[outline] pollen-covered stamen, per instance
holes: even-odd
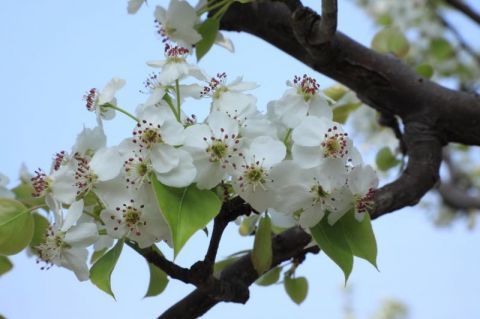
[[[66,154],[66,152],[65,151],[61,151],[57,153],[56,154],[54,159],[53,168],[56,172],[61,166],[64,162]]]
[[[296,87],[299,94],[304,96],[305,101],[307,101],[313,96],[317,93],[320,87],[316,80],[304,74],[302,77],[298,76],[295,76],[293,80],[293,85]]]
[[[39,258],[36,263],[43,262],[47,265],[41,267],[42,270],[49,269],[54,263],[54,261],[60,257],[63,248],[68,248],[68,244],[64,242],[65,233],[55,228],[54,226],[50,225],[47,229],[45,235],[45,241],[40,245],[35,247],[38,253]]]
[[[96,88],[93,88],[88,91],[85,94],[83,98],[86,102],[86,107],[88,111],[95,111],[96,109],[96,101],[98,96],[98,92]]]
[[[40,197],[44,196],[49,189],[50,185],[50,180],[43,170],[39,168],[39,169],[34,172],[36,174],[31,179],[33,189],[32,196],[35,197]]]
[[[163,143],[163,141],[160,129],[160,125],[151,123],[144,120],[140,121],[142,122],[137,123],[136,127],[133,132],[133,142],[140,146],[141,148],[150,149],[154,145],[159,143]]]
[[[153,93],[152,92],[152,91],[163,86],[158,79],[158,74],[160,73],[151,73],[143,83],[144,86],[147,91],[144,91],[140,90],[140,93],[147,94]]]
[[[163,44],[169,40],[168,35],[168,33],[163,24],[162,24],[157,20],[154,21],[155,25],[156,29],[157,27],[157,32],[160,36],[162,39]]]
[[[147,222],[142,215],[143,215],[142,211],[145,205],[136,206],[134,201],[135,200],[131,199],[129,204],[125,204],[121,207],[117,207],[116,210],[120,212],[122,217],[122,222],[126,225],[130,232],[136,236],[140,236],[142,233],[142,228],[146,226]]]
[[[221,138],[210,137],[210,139],[204,136],[204,139],[208,144],[206,151],[209,155],[210,162],[220,162],[225,169],[228,163],[229,164],[232,157],[238,150],[237,146],[240,142],[238,136],[234,134],[229,135],[225,133],[225,129],[221,128],[222,136]]]
[[[152,169],[151,164],[140,156],[135,154],[124,162],[124,166],[125,176],[127,184],[127,189],[131,186],[136,188],[140,188],[145,182],[149,182],[149,176]]]
[[[239,176],[240,188],[244,189],[249,186],[251,186],[254,193],[257,187],[261,187],[261,188],[266,190],[265,185],[268,180],[269,175],[267,170],[263,167],[262,163],[254,158],[253,162],[249,164],[242,165],[243,171],[244,169],[242,176]]]
[[[337,126],[332,126],[334,127],[328,129],[324,135],[324,139],[321,143],[321,148],[322,146],[324,156],[327,158],[342,158],[348,154],[347,144],[347,140],[348,134],[340,131]]]
[[[326,200],[330,195],[318,182],[319,181],[316,181],[316,185],[312,186],[310,190],[310,193],[312,193],[314,198],[313,197],[313,201],[312,206],[320,203],[320,204],[324,205]]]
[[[226,82],[227,76],[225,72],[221,73],[217,73],[216,77],[212,77],[210,81],[206,87],[205,85],[201,93],[201,96],[209,96],[215,99],[218,99],[222,93],[228,91],[228,89],[225,84],[226,84]]]
[[[189,55],[190,51],[186,48],[178,46],[172,46],[166,42],[165,47],[165,55],[167,59],[167,63],[182,63],[186,61],[186,57]]]
[[[75,185],[77,188],[77,196],[81,196],[87,194],[91,190],[98,179],[97,175],[91,170],[89,164],[89,160],[78,153],[74,154],[74,158],[77,162],[77,166],[74,177],[75,179]]]
[[[367,193],[363,196],[356,196],[354,197],[355,207],[355,211],[360,214],[363,213],[368,213],[373,209],[374,203],[374,197],[376,190],[372,188],[370,188]]]

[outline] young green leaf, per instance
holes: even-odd
[[[34,232],[34,219],[31,212],[21,203],[19,201],[11,199],[1,198],[0,201],[0,255],[13,255],[24,249],[31,242]]]
[[[98,250],[93,252],[90,259],[90,263],[93,264],[97,261],[107,252],[108,248],[103,248],[105,249]]]
[[[287,293],[292,300],[293,301],[298,305],[302,303],[305,299],[307,295],[308,291],[308,282],[306,278],[305,277],[291,278],[290,276],[286,276],[284,279],[284,286]]]
[[[251,256],[253,265],[258,274],[262,274],[267,271],[270,267],[272,262],[272,244],[271,239],[272,235],[271,230],[271,222],[270,217],[267,215],[260,220],[259,225],[255,235],[254,244],[253,250]]]
[[[401,162],[402,161],[396,159],[396,158],[391,151],[389,147],[385,147],[381,149],[377,152],[376,159],[376,164],[378,168],[382,171],[386,171],[400,164]]]
[[[12,189],[12,190],[15,195],[16,199],[29,208],[30,207],[42,205],[45,203],[43,198],[37,197],[33,197],[32,194],[34,190],[31,184],[23,183],[21,183],[16,187]]]
[[[418,65],[415,69],[417,73],[418,74],[428,79],[429,79],[433,76],[434,72],[434,71],[433,67],[429,64],[420,64],[422,65]]]
[[[165,289],[168,284],[169,280],[166,273],[153,264],[149,263],[148,264],[150,275],[149,285],[145,297],[151,297],[156,296],[162,293]],[[161,255],[163,255],[159,249],[155,246],[153,246],[153,250],[154,250]]]
[[[2,276],[13,268],[13,265],[9,259],[5,256],[0,256],[0,276]]]
[[[339,221],[343,226],[345,235],[348,243],[354,255],[366,260],[372,264],[373,266],[377,268],[376,260],[377,256],[377,246],[375,237],[371,223],[370,216],[366,213],[361,223],[356,219],[353,210],[351,210],[343,217]]]
[[[34,225],[34,231],[32,239],[29,246],[33,247],[37,246],[44,242],[46,233],[49,226],[49,221],[43,216],[37,213],[33,213]]]
[[[202,38],[195,46],[197,61],[200,61],[203,56],[210,50],[214,43],[219,29],[219,20],[212,18],[208,18],[199,26],[197,30],[202,37]]]
[[[430,45],[430,50],[433,56],[437,59],[442,61],[447,59],[453,56],[455,52],[454,53],[454,49],[452,46],[449,41],[443,38],[435,38],[431,40]]]
[[[408,40],[402,32],[398,28],[394,27],[387,27],[382,30],[376,34],[372,41],[371,45],[373,49],[379,52],[384,53],[392,53],[401,58],[407,56],[410,46]]]
[[[279,280],[281,271],[283,269],[280,267],[275,267],[260,277],[255,283],[260,286],[268,286],[274,284]]]
[[[219,212],[221,206],[221,202],[214,192],[207,190],[200,190],[194,185],[184,188],[175,188],[166,186],[162,184],[152,174],[152,183],[159,206],[171,230],[175,257],[177,256],[181,249],[191,236],[197,231],[204,228]]]
[[[349,103],[340,106],[333,109],[333,121],[343,124],[346,122],[350,113],[358,109],[361,105],[361,103]]]
[[[345,277],[345,282],[347,281],[353,267],[353,254],[346,238],[342,224],[338,222],[333,225],[328,224],[327,218],[323,218],[317,225],[310,229],[312,236],[322,251],[340,267],[344,273]]]
[[[117,241],[116,245],[104,255],[101,258],[97,260],[90,270],[90,278],[91,282],[97,286],[97,287],[110,295],[115,299],[115,297],[111,289],[111,275],[115,267],[121,253],[124,244],[124,240],[122,239]]]

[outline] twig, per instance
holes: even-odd
[[[477,23],[480,24],[480,14],[475,11],[468,5],[463,2],[465,1],[459,0],[446,0],[447,3],[451,6],[455,8],[463,13]]]

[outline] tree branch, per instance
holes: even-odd
[[[469,6],[461,0],[446,0],[446,4],[447,3],[454,8],[455,8],[463,13],[471,19],[477,23],[480,24],[480,14],[476,12]]]
[[[330,42],[335,34],[337,27],[337,0],[322,0],[322,17],[317,29],[313,32],[312,36],[311,43],[317,45],[321,45]]]

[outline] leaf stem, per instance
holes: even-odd
[[[178,78],[175,82],[175,87],[177,103],[177,119],[181,124],[181,109],[180,92],[180,87]]]

